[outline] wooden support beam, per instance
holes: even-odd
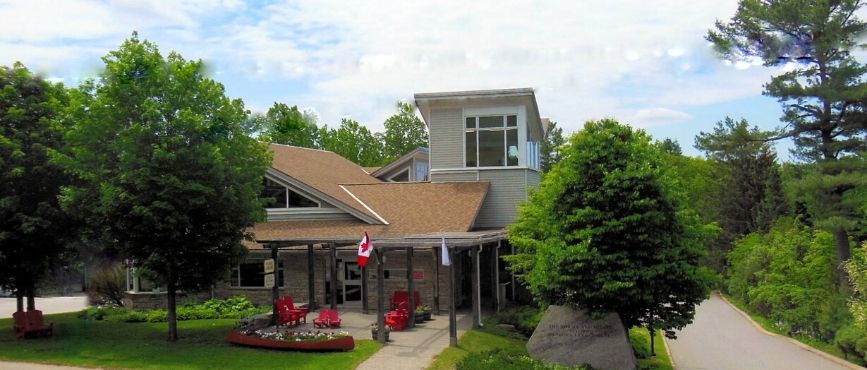
[[[480,274],[479,253],[481,246],[475,246],[471,251],[471,261],[472,293],[472,307],[473,327],[478,328],[482,327],[481,323],[480,280]]]
[[[416,306],[414,290],[415,291],[414,277],[413,270],[414,269],[413,262],[414,249],[411,247],[406,248],[407,283],[407,287],[409,294],[408,298],[409,322],[409,327],[415,327],[415,304]]]
[[[338,283],[337,274],[337,268],[336,247],[336,243],[329,243],[330,255],[330,299],[330,309],[337,309],[337,281]]]
[[[308,305],[309,309],[313,310],[318,308],[315,297],[315,265],[314,244],[307,244],[307,256],[308,278]]]
[[[457,346],[456,307],[456,283],[455,260],[455,253],[451,248],[447,248],[447,252],[451,263],[448,268],[449,278],[449,328],[450,346],[454,347]]]
[[[272,289],[272,314],[271,321],[272,325],[276,325],[278,321],[279,314],[278,310],[277,303],[276,303],[279,298],[279,284],[276,280],[277,276],[275,269],[275,283]],[[278,250],[276,244],[270,245],[271,253],[271,257],[275,263],[275,267],[279,266],[277,262],[278,260]]]
[[[433,274],[434,274],[433,279],[433,315],[440,315],[440,309],[439,305],[440,301],[440,292],[439,273],[441,262],[441,248],[432,248],[431,250],[434,255],[435,263]]]
[[[362,281],[361,284],[362,304],[362,308],[363,314],[369,314],[368,289],[368,274],[367,267],[365,266],[361,268],[361,277]]]
[[[497,244],[492,247],[491,258],[491,271],[492,307],[495,312],[499,312],[501,303],[499,301],[499,248],[502,242],[497,242]]]
[[[386,344],[385,335],[381,334],[385,326],[385,322],[384,317],[385,313],[384,280],[384,252],[374,248],[374,253],[377,260],[377,326],[380,331],[378,333],[378,341],[383,344]]]

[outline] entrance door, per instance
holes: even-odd
[[[362,297],[361,283],[362,279],[362,274],[361,269],[357,262],[344,261],[342,274],[343,290],[343,303],[347,305],[361,305]]]

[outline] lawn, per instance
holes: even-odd
[[[660,331],[656,331],[654,341],[654,345],[656,356],[645,358],[638,358],[638,368],[644,370],[674,370],[666,347],[663,342],[663,336]],[[648,331],[644,328],[634,327],[629,331],[630,340],[633,344],[633,348],[640,346],[647,349],[650,349],[650,337]],[[637,343],[642,343],[637,345]]]
[[[229,344],[223,337],[238,321],[231,319],[182,321],[178,323],[181,340],[173,344],[166,341],[167,323],[120,323],[101,321],[85,321],[76,317],[76,313],[46,316],[46,322],[54,322],[54,337],[43,339],[15,340],[11,332],[12,319],[0,319],[0,359],[11,361],[36,362],[91,367],[148,369],[206,369],[221,368],[246,369],[352,369],[376,352],[381,346],[372,340],[356,340],[356,350],[348,352],[308,353],[264,350],[240,347]]]

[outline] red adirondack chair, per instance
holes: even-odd
[[[314,326],[320,328],[324,328],[333,327],[335,328],[340,327],[341,321],[338,314],[338,310],[326,309],[321,309],[319,312],[319,317],[313,320]]]
[[[388,312],[385,317],[385,321],[386,325],[390,326],[394,330],[399,331],[403,330],[407,327],[409,319],[409,314],[407,308],[409,303],[403,302],[398,305],[397,309]]]
[[[29,336],[49,336],[53,334],[53,323],[45,325],[42,311],[38,310],[33,310],[25,312],[18,311],[13,314],[14,322],[13,329],[17,339]]]
[[[286,325],[290,325],[295,326],[299,325],[302,315],[299,310],[291,310],[285,305],[283,301],[278,299],[274,302],[277,305],[279,317],[278,316],[277,325],[279,326]]]
[[[401,303],[406,302],[408,308],[409,296],[408,291],[395,291],[391,299],[391,308],[396,310]],[[420,295],[418,291],[414,291],[413,295],[415,307],[417,307],[421,305]]]
[[[306,323],[306,317],[309,312],[308,307],[295,307],[294,302],[291,296],[284,296],[282,300],[285,306],[290,310],[295,311],[299,314],[303,322]]]

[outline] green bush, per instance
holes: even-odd
[[[630,332],[629,339],[635,355],[639,359],[644,359],[651,358],[651,350],[649,340],[649,332],[646,338],[640,335],[632,335],[634,330],[639,330],[645,333],[648,331],[644,328],[633,328]]]
[[[514,326],[520,333],[527,337],[531,336],[536,327],[544,314],[544,310],[534,306],[516,306],[507,308],[494,315],[494,319],[499,323],[509,324]]]
[[[573,368],[556,365],[547,365],[538,360],[532,358],[525,353],[513,352],[500,349],[492,351],[470,353],[456,365],[456,370],[480,370],[485,369],[508,370],[545,370],[578,369],[586,369],[586,367],[581,367]]]
[[[89,279],[87,289],[87,294],[90,304],[99,305],[106,305],[122,307],[126,282],[126,271],[122,266],[118,265],[119,266],[105,267],[99,270]]]
[[[848,325],[839,330],[836,334],[835,344],[841,349],[847,359],[851,356],[861,359],[863,361],[867,362],[867,330],[864,329],[856,325]]]
[[[239,319],[261,313],[270,312],[271,306],[256,307],[246,297],[237,296],[223,300],[209,300],[201,304],[188,303],[178,306],[176,312],[178,321],[191,320],[216,319]],[[78,317],[117,322],[167,322],[167,311],[162,309],[143,311],[131,311],[120,308],[106,307],[92,307],[80,313]]]

